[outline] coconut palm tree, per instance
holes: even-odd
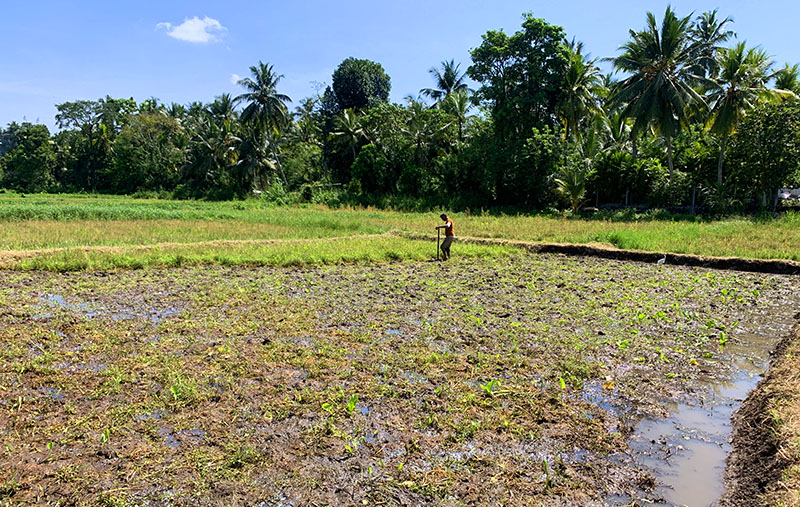
[[[243,102],[247,104],[241,114],[241,120],[246,123],[255,122],[266,137],[277,166],[281,174],[284,184],[288,185],[282,166],[275,147],[274,136],[275,129],[279,130],[285,127],[289,118],[287,103],[291,103],[291,98],[286,95],[278,93],[276,89],[278,82],[284,77],[275,73],[272,65],[260,61],[257,65],[249,67],[253,78],[247,77],[238,81],[239,85],[245,88],[246,92],[234,98],[235,103]]]
[[[722,45],[730,39],[736,37],[735,32],[727,29],[728,25],[733,23],[733,18],[727,17],[723,20],[719,20],[717,16],[718,10],[706,12],[699,16],[691,29],[691,36],[694,42],[694,57],[697,66],[696,73],[701,73],[706,77],[715,78],[719,72],[719,66],[717,60],[717,54],[723,47]]]
[[[709,130],[721,138],[717,175],[717,186],[722,185],[722,173],[724,156],[728,138],[735,130],[740,120],[761,100],[773,101],[790,92],[769,89],[766,84],[774,75],[770,72],[773,62],[763,49],[755,48],[746,48],[746,42],[740,42],[733,47],[720,50],[719,66],[720,73],[707,97],[712,105],[707,124]]]
[[[442,108],[447,112],[451,114],[456,118],[458,125],[458,141],[463,143],[463,127],[467,120],[469,111],[472,107],[468,97],[467,92],[462,90],[451,94],[442,102]]]
[[[207,108],[208,111],[217,122],[226,121],[232,121],[236,118],[235,103],[230,94],[225,93],[217,97]]]
[[[784,68],[779,70],[775,74],[775,89],[789,91],[796,95],[800,95],[800,65],[796,64],[793,67],[786,63]]]
[[[427,162],[427,153],[439,144],[442,136],[452,123],[441,124],[431,121],[430,111],[428,111],[423,103],[414,101],[408,106],[408,119],[405,126],[400,128],[400,132],[404,134],[406,138],[410,140],[414,147],[414,154],[415,162],[420,165]]]
[[[610,99],[612,106],[621,107],[624,115],[634,119],[632,134],[634,138],[651,126],[663,137],[666,144],[670,177],[673,173],[672,140],[687,123],[692,108],[706,109],[704,98],[691,86],[704,79],[693,71],[697,69],[695,50],[691,38],[690,17],[678,18],[669,6],[659,27],[653,13],[648,12],[646,28],[638,32],[630,30],[630,40],[621,46],[622,55],[611,59],[615,69],[630,74],[619,85]]]
[[[630,120],[623,115],[621,111],[617,110],[602,115],[603,123],[602,129],[605,135],[605,147],[614,151],[627,151],[631,146],[631,129]]]
[[[460,64],[455,64],[453,60],[441,62],[441,69],[435,67],[430,69],[429,72],[433,77],[436,83],[436,88],[425,88],[420,91],[420,95],[429,97],[435,101],[437,106],[448,96],[457,92],[469,92],[469,88],[465,81],[465,75],[459,72]]]
[[[602,93],[600,89],[603,83],[600,70],[596,65],[596,59],[590,59],[588,55],[583,54],[583,42],[577,42],[573,39],[568,45],[569,57],[564,86],[564,94],[559,109],[565,128],[565,138],[570,139],[572,134],[576,132],[580,121],[588,115],[599,111],[598,95]]]
[[[354,163],[357,157],[356,147],[361,138],[365,137],[365,131],[355,110],[351,109],[345,109],[335,120],[335,126],[336,130],[332,131],[332,135],[343,139],[351,146]]]

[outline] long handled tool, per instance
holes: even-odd
[[[439,255],[440,247],[439,249],[440,241],[440,235],[441,229],[437,227],[437,239],[436,258],[437,262],[439,259]]]

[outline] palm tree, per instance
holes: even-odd
[[[596,59],[589,59],[589,55],[583,55],[583,42],[577,42],[573,39],[567,46],[569,53],[569,57],[564,86],[564,94],[559,108],[565,128],[565,138],[570,139],[572,134],[577,128],[580,121],[589,114],[599,111],[597,96],[602,93],[600,89],[603,83],[600,70],[596,65]]]
[[[791,92],[796,95],[800,95],[800,65],[796,64],[792,67],[787,63],[783,69],[781,69],[775,73],[775,88],[779,90],[783,90]]]
[[[447,112],[453,115],[456,119],[458,123],[458,141],[463,143],[463,127],[467,120],[469,111],[472,107],[468,97],[467,92],[462,90],[451,94],[442,102],[442,108]]]
[[[343,138],[351,146],[354,163],[357,157],[356,146],[361,138],[365,136],[365,131],[356,112],[352,109],[345,109],[340,115],[336,117],[336,128],[331,135]]]
[[[226,120],[218,124],[212,118],[206,117],[197,119],[196,123],[193,127],[194,134],[193,138],[194,144],[193,152],[189,155],[189,162],[186,167],[187,175],[197,189],[206,190],[225,185],[226,180],[232,176],[233,169],[239,162],[239,155],[238,148],[242,140],[233,133],[233,126],[230,121]]]
[[[300,105],[296,107],[292,115],[295,126],[295,134],[297,138],[306,143],[320,144],[319,139],[321,131],[319,124],[318,105],[319,101],[317,98],[309,97],[301,101]]]
[[[186,117],[187,113],[187,108],[180,104],[173,102],[166,108],[165,112],[168,116],[177,120],[180,122]]]
[[[717,185],[721,187],[724,155],[728,138],[735,130],[740,120],[761,100],[773,101],[787,92],[767,89],[767,83],[773,76],[770,72],[773,62],[764,50],[756,48],[746,49],[746,42],[740,42],[733,47],[721,50],[719,60],[720,74],[708,97],[712,105],[707,124],[711,131],[721,137],[720,153],[718,162]]]
[[[406,126],[399,130],[411,141],[414,146],[415,162],[420,165],[427,161],[426,153],[439,144],[442,135],[453,123],[439,124],[431,121],[430,111],[428,111],[423,103],[414,101],[409,105],[408,110],[409,115]]]
[[[436,101],[437,106],[448,96],[457,92],[469,92],[468,86],[465,82],[465,75],[459,72],[460,64],[455,64],[453,60],[441,62],[441,70],[435,67],[430,69],[429,72],[433,77],[436,83],[436,88],[425,88],[420,91],[420,95],[426,96]]]
[[[732,18],[728,17],[720,21],[717,17],[717,9],[699,15],[691,30],[691,36],[694,42],[694,56],[697,67],[697,74],[701,73],[706,77],[715,78],[719,72],[717,56],[723,44],[737,35],[731,30],[727,30],[727,26],[733,22]]]
[[[232,121],[236,115],[234,101],[230,94],[224,93],[216,98],[207,108],[212,117],[219,122],[222,121]]]
[[[587,174],[585,170],[578,165],[563,165],[557,174],[557,178],[554,179],[557,191],[570,202],[573,214],[577,212],[584,199],[586,190],[587,178]]]
[[[274,144],[274,131],[282,129],[287,123],[289,118],[287,103],[291,102],[291,98],[286,95],[278,93],[276,89],[278,82],[284,77],[275,73],[272,65],[259,61],[258,65],[249,67],[253,78],[243,78],[237,82],[248,91],[234,98],[235,103],[246,102],[246,106],[241,115],[242,122],[255,122],[266,136],[276,164],[281,174],[284,184],[288,184]]]
[[[654,15],[648,11],[646,28],[638,32],[630,30],[630,40],[621,46],[623,54],[611,60],[616,69],[631,74],[622,81],[610,99],[611,104],[622,108],[624,115],[634,119],[632,134],[634,138],[651,126],[664,138],[667,150],[670,179],[673,173],[672,140],[687,123],[692,108],[706,108],[705,100],[691,85],[703,81],[702,77],[692,72],[697,68],[695,50],[691,40],[690,17],[678,19],[672,9],[667,7],[660,29]]]
[[[631,129],[630,120],[623,115],[621,111],[617,110],[602,115],[603,123],[603,130],[605,134],[605,148],[615,151],[624,151],[628,150],[631,144]]]

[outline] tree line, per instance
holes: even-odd
[[[392,81],[378,62],[347,57],[333,72],[331,85],[290,110],[291,98],[278,91],[282,76],[267,62],[252,66],[238,96],[223,94],[210,103],[172,104],[109,97],[58,103],[55,135],[42,124],[12,123],[0,131],[0,186],[25,192],[66,191],[160,194],[183,198],[232,199],[257,194],[276,201],[295,199],[314,202],[466,207],[510,206],[540,209],[564,205],[576,212],[588,206],[704,207],[714,212],[754,207],[775,208],[779,188],[800,186],[800,66],[778,67],[765,50],[737,40],[732,21],[713,11],[681,18],[669,6],[660,20],[647,12],[644,29],[630,31],[617,56],[604,59],[615,71],[605,75],[580,42],[568,39],[564,29],[526,13],[517,32],[488,31],[471,54],[471,64],[464,70],[452,59],[430,69],[433,84],[398,105],[388,102]],[[467,76],[479,84],[476,90],[468,88]]]

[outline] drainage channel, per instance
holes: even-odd
[[[731,417],[768,369],[770,352],[779,340],[778,336],[741,335],[736,343],[729,344],[726,351],[732,358],[734,366],[733,374],[727,378],[705,378],[696,385],[696,392],[702,393],[695,403],[674,403],[668,406],[669,418],[642,418],[636,425],[630,441],[630,455],[634,462],[651,473],[656,478],[657,486],[646,498],[637,498],[637,504],[660,506],[674,506],[701,507],[714,506],[723,493],[725,461],[730,452]],[[625,496],[606,499],[612,505],[629,505],[634,499]]]

